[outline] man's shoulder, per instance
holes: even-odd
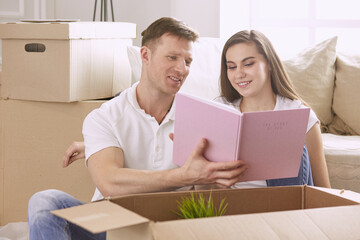
[[[102,104],[100,108],[98,109],[107,110],[118,109],[124,107],[126,107],[129,103],[130,105],[129,99],[129,95],[131,95],[131,88],[129,88],[119,93],[114,97],[108,101]]]
[[[117,96],[104,103],[98,108],[91,111],[88,116],[94,117],[97,118],[110,118],[115,117],[120,113],[126,111],[126,108],[131,104],[128,100],[128,91],[126,90],[122,92]]]

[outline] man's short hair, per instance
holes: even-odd
[[[188,26],[183,22],[174,18],[168,17],[164,17],[159,19],[154,22],[146,29],[141,33],[142,37],[142,46],[148,46],[160,39],[162,35],[166,33],[195,42],[200,35],[193,29]]]

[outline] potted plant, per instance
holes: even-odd
[[[211,191],[208,200],[204,198],[203,194],[199,193],[194,194],[192,191],[189,197],[181,197],[181,201],[177,201],[178,207],[179,212],[175,212],[179,217],[184,219],[195,218],[211,217],[216,216],[221,216],[225,214],[228,203],[225,203],[225,198],[221,200],[220,204],[219,204],[218,208],[214,207]]]

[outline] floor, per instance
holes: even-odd
[[[4,226],[0,226],[0,240],[28,240],[28,226],[27,222],[18,222],[14,223],[10,223]]]

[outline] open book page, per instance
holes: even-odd
[[[275,111],[255,112],[243,113],[240,144],[238,158],[246,161],[249,165],[249,171],[245,172],[242,180],[261,180],[294,177],[298,175],[305,139],[309,113],[309,107],[302,109],[280,110]]]
[[[202,138],[206,138],[208,141],[208,145],[204,156],[211,161],[232,161],[236,158],[237,152],[237,145],[238,134],[237,127],[239,126],[240,112],[223,104],[206,99],[202,99],[178,93],[176,97],[174,140],[173,158],[173,162],[178,165],[183,165]]]
[[[178,93],[176,97],[173,161],[177,165],[182,166],[195,148],[202,138],[207,138],[208,144],[203,156],[210,161],[232,161],[240,159],[246,162],[250,166],[244,175],[242,181],[260,180],[291,177],[297,176],[299,168],[304,144],[309,113],[309,108],[272,111],[241,113],[235,109],[223,104],[182,93]]]

